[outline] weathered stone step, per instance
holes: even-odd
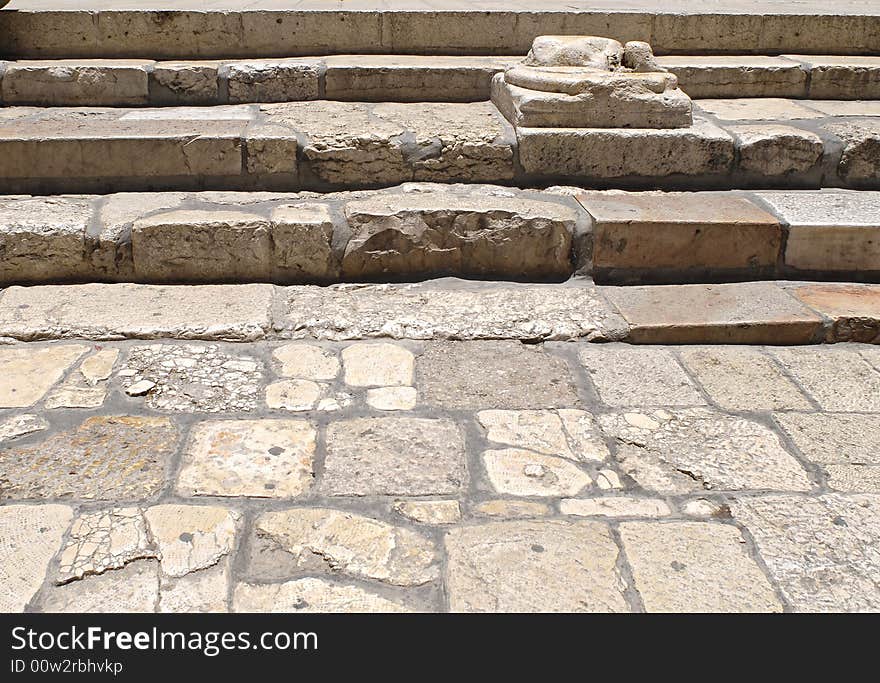
[[[538,9],[509,0],[498,0],[477,5],[459,0],[397,0],[391,7],[380,8],[371,0],[353,0],[329,9],[326,3],[279,2],[275,0],[243,3],[224,0],[206,5],[196,0],[166,0],[159,9],[137,9],[137,3],[107,0],[94,7],[72,7],[66,0],[13,0],[0,14],[0,54],[18,57],[103,57],[206,58],[359,53],[472,54],[524,54],[536,36],[558,34],[604,35],[622,40],[650,41],[658,54],[743,53],[876,54],[880,49],[880,36],[875,28],[880,13],[874,0],[842,0],[831,6],[819,0],[802,0],[794,7],[771,0],[737,0],[720,5],[713,0],[668,0],[662,3],[640,0],[544,0]]]
[[[0,202],[0,284],[75,282],[216,283],[239,282],[315,283],[416,280],[445,275],[484,279],[560,281],[576,273],[591,273],[602,283],[708,282],[781,278],[880,280],[880,192],[838,190],[682,193],[597,191],[561,188],[540,192],[493,186],[414,183],[387,190],[334,193],[126,193],[104,196],[5,197]]]
[[[0,192],[40,194],[201,189],[325,190],[388,186],[410,181],[503,183],[530,186],[567,182],[586,187],[693,189],[850,187],[866,189],[880,188],[880,101],[804,101],[773,99],[697,100],[693,126],[673,129],[621,129],[513,128],[492,103],[375,103],[322,101],[204,107],[127,108],[53,108],[7,107],[0,110]]]
[[[0,102],[11,105],[60,106],[129,106],[211,105],[297,101],[322,99],[331,100],[387,102],[468,102],[489,100],[492,75],[519,61],[522,57],[387,55],[342,55],[265,60],[241,60],[161,61],[130,59],[106,60],[71,59],[0,62]],[[681,87],[693,98],[778,97],[824,99],[880,99],[880,57],[787,55],[778,57],[738,55],[709,57],[677,56],[659,58],[659,62],[678,76]]]
[[[13,287],[0,291],[0,336],[27,341],[78,338],[99,340],[160,338],[247,341],[263,339],[294,339],[347,340],[377,338],[420,339],[511,339],[531,342],[556,340],[619,341],[641,344],[799,344],[849,342],[880,343],[880,285],[793,282],[760,282],[707,285],[674,285],[631,287],[597,287],[586,277],[559,284],[517,284],[446,279],[416,284],[307,286],[280,287],[258,284],[226,285],[176,285],[100,284]]]

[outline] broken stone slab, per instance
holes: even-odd
[[[7,348],[0,348],[0,374],[3,378],[0,388],[0,408],[12,408],[29,407],[43,398],[53,385],[57,383],[76,360],[88,350],[87,346],[76,344],[64,344],[34,349],[23,346]]]
[[[14,415],[0,420],[0,444],[37,432],[43,431],[49,427],[49,423],[43,418],[37,415],[25,413],[25,414]]]
[[[155,106],[210,105],[219,103],[219,86],[218,73],[221,62],[213,61],[168,61],[155,63],[150,74],[150,103]]]
[[[801,301],[831,321],[830,325],[826,330],[825,341],[830,342],[851,342],[880,343],[880,286],[855,284],[814,284],[816,285],[794,286],[790,291]]]
[[[726,125],[726,130],[734,135],[739,153],[737,171],[758,176],[788,176],[808,173],[816,169],[823,157],[825,145],[822,139],[814,132],[785,125],[763,124]]]
[[[838,169],[839,174],[850,186],[869,189],[877,189],[880,185],[877,180],[880,176],[880,118],[871,118],[847,119],[825,123],[822,127],[843,140],[844,148]]]
[[[564,409],[555,412],[534,410],[519,411],[501,410],[484,410],[476,414],[477,420],[487,431],[486,437],[491,442],[544,454],[559,456],[576,461],[602,461],[610,455],[592,414],[585,411]]]
[[[144,560],[131,563],[119,569],[61,586],[51,586],[42,593],[39,605],[39,611],[49,613],[145,613],[154,612],[159,598],[160,579],[158,562],[154,560]]]
[[[228,95],[230,103],[261,102],[285,102],[315,100],[319,98],[319,83],[321,64],[320,60],[293,58],[274,61],[259,61],[233,62],[225,64],[222,71],[228,84]]]
[[[568,459],[515,448],[497,450],[488,450],[483,453],[482,460],[489,481],[494,491],[503,495],[530,497],[549,497],[556,498],[576,495],[593,483],[592,478]]]

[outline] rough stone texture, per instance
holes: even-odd
[[[40,400],[78,358],[89,349],[83,345],[56,345],[37,349],[26,347],[0,348],[0,408],[28,407]]]
[[[678,77],[680,86],[691,98],[768,97],[802,97],[806,95],[807,73],[797,62],[780,57],[754,56],[720,56],[664,56],[656,58],[658,62]]]
[[[812,405],[800,389],[780,369],[772,360],[759,349],[735,346],[725,347],[682,347],[679,353],[685,365],[696,377],[711,399],[722,409],[734,411],[792,410],[810,409]]]
[[[449,532],[445,538],[448,555],[447,580],[450,609],[455,612],[576,612],[586,611],[617,612],[628,611],[622,594],[624,583],[617,570],[618,550],[605,524],[589,522],[566,523],[551,521],[492,522],[481,526],[461,527]]]
[[[402,417],[384,417],[380,418],[357,418],[329,424],[326,434],[327,453],[324,467],[323,490],[330,495],[438,495],[456,493],[464,487],[466,478],[463,434],[459,427],[451,420]]]
[[[845,348],[813,348],[781,348],[772,350],[774,355],[786,369],[817,402],[823,410],[836,411],[863,411],[880,412],[880,373],[854,350]]]
[[[591,477],[567,459],[537,453],[525,450],[512,448],[500,450],[488,450],[483,453],[482,459],[489,481],[496,492],[516,496],[533,496],[556,497],[577,495],[583,489],[593,483]]]
[[[218,507],[189,505],[168,504],[154,506],[146,510],[145,517],[156,545],[164,577],[179,577],[217,565],[221,559],[233,552],[237,525],[241,517],[239,513]]]
[[[810,97],[814,99],[834,100],[855,99],[880,99],[880,59],[875,56],[834,56],[790,55],[790,59],[796,59],[809,64],[810,76]]]
[[[164,484],[169,461],[177,449],[179,433],[168,419],[159,417],[102,416],[88,418],[79,427],[59,432],[36,445],[0,451],[0,499],[32,498],[69,498],[91,500],[119,500],[142,499],[156,495]]]
[[[20,61],[9,63],[2,80],[2,99],[6,105],[65,106],[134,106],[147,104],[149,99],[148,84],[148,68],[153,62],[146,60],[97,60],[84,60]]]
[[[822,319],[774,283],[755,282],[717,285],[685,285],[642,287],[604,287],[600,290],[620,312],[630,326],[629,341],[636,343],[684,344],[689,343],[796,344],[810,343],[821,329]]]
[[[825,146],[821,138],[813,132],[785,125],[756,124],[730,126],[726,129],[735,135],[739,152],[739,170],[746,173],[768,176],[781,176],[809,172],[821,161]]]
[[[561,204],[478,193],[456,194],[438,192],[379,197],[348,203],[345,212],[351,234],[342,263],[343,276],[350,279],[405,276],[448,275],[518,279],[541,279],[567,276],[572,272],[571,243],[577,216],[572,208]]]
[[[632,405],[661,406],[681,405],[688,406],[704,405],[706,402],[669,349],[619,346],[588,346],[581,349],[579,357],[589,373],[602,402],[611,406],[628,406]]]
[[[828,486],[832,489],[837,491],[857,493],[880,493],[880,466],[851,465],[841,464],[829,464],[822,467],[828,479]]]
[[[319,64],[316,60],[286,59],[275,61],[255,61],[230,63],[226,67],[230,103],[257,102],[287,102],[319,99]]]
[[[709,523],[689,522],[656,523],[644,522],[621,523],[620,531],[628,561],[632,568],[637,589],[648,612],[780,612],[782,607],[770,584],[755,561],[749,557],[741,532],[733,526]]]
[[[599,498],[567,499],[560,501],[559,505],[561,514],[583,517],[601,516],[606,517],[663,517],[672,514],[671,510],[666,502],[661,499],[616,497],[603,497]]]
[[[292,379],[294,380],[285,380],[271,384],[266,389],[266,404],[269,408],[277,410],[281,409],[292,411],[306,411],[315,408],[324,393],[323,386],[308,380]]]
[[[488,410],[477,413],[477,419],[487,431],[487,440],[497,443],[546,454],[584,461],[601,461],[608,457],[608,450],[591,413],[578,410],[561,410],[556,413],[549,411],[518,411]]]
[[[4,257],[0,261],[0,283],[38,283],[50,280],[60,281],[87,278],[96,272],[90,263],[85,235],[94,212],[92,198],[65,197],[33,198],[20,197],[0,200],[0,253]]]
[[[876,189],[878,174],[880,174],[880,117],[876,118],[856,119],[825,123],[824,128],[842,139],[845,145],[838,170],[839,175],[852,185],[870,187]]]
[[[417,390],[413,387],[382,387],[368,390],[366,397],[367,404],[374,409],[387,411],[406,410],[411,410],[417,405]]]
[[[735,519],[745,525],[755,540],[758,550],[774,580],[779,583],[782,592],[796,611],[877,611],[880,607],[876,578],[880,569],[880,558],[875,550],[880,538],[878,520],[880,501],[877,496],[865,495],[852,496],[828,495],[817,498],[778,496],[735,499],[731,505]]]
[[[461,511],[459,502],[454,500],[405,500],[395,502],[392,507],[394,511],[410,520],[423,524],[436,525],[456,524],[461,518]]]
[[[289,554],[288,562],[298,570],[323,571],[376,580],[396,585],[409,586],[425,584],[436,579],[439,575],[437,554],[433,542],[421,534],[365,516],[324,508],[301,508],[264,514],[255,523],[255,534],[258,547],[251,561],[252,571],[259,573],[260,566],[268,563],[274,567],[273,556],[280,551]]]
[[[316,578],[305,578],[278,584],[253,584],[241,583],[236,586],[233,599],[233,611],[242,612],[333,613],[389,613],[408,612],[413,611],[402,604],[387,599],[356,586],[344,585]]]
[[[309,491],[313,477],[313,462],[316,440],[316,430],[308,422],[300,420],[221,420],[198,424],[193,431],[192,442],[184,457],[183,466],[176,485],[178,492],[184,495],[247,496],[276,498],[295,497]]]
[[[74,286],[44,286],[27,288],[13,287],[6,290],[0,303],[0,335],[26,340],[78,337],[92,339],[150,338],[163,337],[190,339],[224,339],[252,341],[263,337],[270,324],[269,313],[273,289],[268,285],[215,285],[180,287],[90,284]]]
[[[809,103],[801,104],[791,100],[776,98],[738,98],[736,99],[722,99],[698,100],[695,104],[699,109],[724,121],[741,121],[756,120],[777,121],[806,120],[823,118],[824,114],[818,111]]]
[[[661,410],[602,415],[599,422],[606,433],[617,440],[617,457],[623,471],[645,489],[667,493],[685,493],[704,490],[730,490],[759,489],[809,491],[812,485],[808,475],[794,457],[787,452],[777,434],[758,422],[701,408],[672,411]]]
[[[483,517],[502,518],[519,518],[538,517],[547,515],[551,512],[548,505],[541,502],[526,500],[499,500],[483,501],[473,506],[473,513]]]
[[[280,374],[283,376],[320,381],[334,380],[339,373],[340,362],[333,352],[318,346],[307,344],[289,344],[278,348],[273,351],[273,358],[281,364]]]
[[[46,420],[38,415],[32,414],[21,414],[11,416],[0,420],[0,444],[20,437],[47,429],[49,424]]]
[[[677,129],[588,129],[560,128],[556,129],[522,128],[517,130],[520,160],[524,172],[535,177],[576,178],[579,184],[585,184],[587,180],[634,177],[661,178],[674,175],[707,176],[726,173],[734,160],[734,143],[729,134],[705,119],[695,118],[693,126]]]
[[[830,285],[817,284],[793,288],[793,293],[798,299],[831,320],[831,326],[826,331],[826,342],[859,342],[876,343],[880,342],[880,287],[873,285],[840,284]]]
[[[545,352],[542,348],[513,342],[482,341],[465,344],[452,342],[428,344],[417,360],[417,384],[421,389],[423,403],[456,410],[501,409],[540,409],[577,407],[580,403],[567,363]]]
[[[219,62],[205,61],[193,62],[159,62],[155,64],[150,75],[150,99],[152,104],[159,106],[198,105],[208,105],[217,103],[219,98],[218,79]]]
[[[153,612],[159,598],[159,570],[157,561],[147,561],[132,562],[120,569],[95,576],[63,586],[50,587],[43,595],[40,604],[41,611],[51,613],[134,613]]]
[[[312,336],[322,339],[340,340],[379,337],[419,339],[502,339],[563,340],[580,338],[599,340],[620,338],[625,332],[624,322],[597,293],[596,289],[583,283],[560,285],[528,285],[462,282],[450,279],[428,284],[335,286],[329,288],[305,287],[287,289],[283,322],[289,336]]]
[[[279,281],[290,282],[322,281],[332,279],[338,275],[339,269],[331,244],[333,229],[332,217],[327,207],[321,204],[298,204],[294,205],[281,205],[275,208],[271,215],[274,278]]]
[[[58,550],[72,517],[72,509],[63,505],[7,505],[0,508],[0,555],[3,559],[0,569],[0,612],[22,612],[42,583],[50,562]]]
[[[228,560],[222,560],[215,566],[178,578],[160,577],[160,590],[157,611],[161,613],[220,613],[228,611],[228,603],[229,577]]]
[[[798,413],[775,413],[774,418],[804,456],[813,462],[822,463],[836,463],[856,465],[880,465],[880,451],[876,448],[880,440],[880,415],[846,414]]]
[[[108,389],[107,381],[112,373],[112,368],[119,354],[118,349],[106,349],[84,359],[78,370],[71,373],[65,382],[51,391],[47,397],[44,406],[49,409],[60,408],[96,408],[103,405]]]
[[[401,346],[387,343],[374,343],[372,344],[355,344],[347,347],[341,352],[344,370],[344,380],[347,385],[355,387],[386,386],[405,386],[413,384],[414,358],[413,353]]]
[[[132,347],[124,362],[124,366],[116,375],[122,379],[123,388],[129,388],[143,381],[151,382],[156,386],[147,388],[146,404],[153,409],[183,412],[223,412],[248,411],[256,407],[260,381],[263,375],[263,362],[253,357],[223,353],[217,345],[179,345],[153,344]]]
[[[664,272],[738,270],[755,272],[772,271],[777,261],[782,235],[778,219],[742,197],[707,193],[622,193],[588,192],[578,196],[578,200],[590,215],[593,238],[593,267],[601,273],[607,271],[612,276],[630,271],[655,279]]]

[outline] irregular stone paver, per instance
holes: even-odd
[[[130,387],[145,380],[157,385],[147,391],[147,405],[153,409],[186,412],[221,412],[248,411],[256,407],[263,370],[263,363],[252,356],[225,354],[217,345],[180,345],[155,344],[133,347],[129,352],[123,367],[116,375],[123,378],[123,387]]]
[[[306,411],[315,408],[324,393],[324,388],[317,383],[307,380],[292,379],[276,382],[266,387],[266,405],[272,409],[280,409],[292,411]]]
[[[26,347],[0,348],[0,408],[28,407],[40,400],[46,393],[62,376],[75,360],[89,348],[82,345],[55,345],[37,349]]]
[[[759,422],[700,408],[673,411],[661,410],[602,415],[599,419],[603,430],[617,440],[617,457],[624,472],[645,489],[669,493],[684,493],[709,489],[733,490],[759,489],[807,491],[813,488],[808,475],[795,458],[786,451],[778,436]]]
[[[857,493],[880,493],[880,466],[876,466],[837,464],[829,464],[821,466],[828,478],[828,486],[832,489],[837,491]]]
[[[47,421],[38,415],[32,414],[22,414],[8,417],[0,420],[0,444],[6,441],[10,441],[19,437],[45,430],[50,425]]]
[[[481,341],[469,343],[430,343],[417,360],[417,381],[424,403],[451,409],[471,410],[476,409],[540,409],[577,407],[580,403],[567,363],[538,347],[528,346],[516,342]]]
[[[436,501],[428,500],[423,501],[412,500],[408,501],[396,501],[392,507],[394,511],[411,520],[424,524],[438,525],[445,524],[453,524],[461,520],[461,511],[459,502],[454,500],[440,500]]]
[[[608,455],[608,450],[596,425],[594,417],[585,411],[573,410],[561,410],[556,413],[548,411],[513,411],[492,410],[478,412],[477,419],[487,431],[488,441],[547,454],[585,461],[603,461]]]
[[[107,382],[112,373],[112,369],[119,354],[119,349],[104,349],[84,359],[77,371],[73,372],[63,384],[57,387],[48,395],[45,405],[48,409],[59,408],[97,408],[103,404],[109,388]]]
[[[345,383],[352,387],[387,386],[404,386],[412,384],[414,364],[414,356],[410,351],[398,345],[383,343],[374,344],[356,344],[345,348],[342,352]]]
[[[497,518],[516,518],[545,516],[551,512],[548,505],[540,502],[525,500],[504,500],[498,499],[481,502],[473,506],[473,513],[479,516]]]
[[[241,583],[236,586],[233,599],[233,611],[240,612],[334,613],[387,613],[408,612],[413,611],[399,603],[387,599],[356,586],[341,584],[317,578],[305,578],[278,584],[255,584]]]
[[[446,546],[448,555],[447,580],[450,609],[455,612],[557,612],[592,611],[619,612],[628,610],[623,596],[624,582],[617,570],[618,549],[606,525],[592,522],[514,521],[461,527],[446,533]]]
[[[161,577],[159,598],[156,611],[163,613],[190,613],[194,612],[211,613],[228,612],[229,560],[222,560],[216,565],[204,570],[177,578]]]
[[[741,532],[733,526],[714,523],[682,522],[653,523],[649,522],[625,522],[619,527],[627,558],[633,570],[635,585],[648,612],[782,612],[782,607],[770,584],[755,561],[749,557]]]
[[[579,358],[587,369],[603,402],[612,406],[666,406],[679,405],[690,406],[705,405],[706,402],[669,349],[652,348],[589,346],[580,351]]]
[[[170,504],[149,507],[144,515],[156,545],[164,577],[179,577],[217,565],[219,561],[233,551],[237,524],[241,514],[219,507]]]
[[[293,567],[310,571],[327,571],[404,586],[420,585],[434,580],[438,577],[437,554],[433,542],[426,537],[402,527],[396,527],[377,519],[327,508],[300,508],[291,510],[266,513],[255,522],[255,548],[251,563],[252,573],[273,575],[277,570],[274,558],[279,551],[286,552]]]
[[[560,501],[560,510],[561,514],[585,517],[597,516],[612,517],[661,517],[673,514],[666,502],[660,499],[617,497],[602,497],[598,498],[568,499]]]
[[[771,575],[796,611],[878,611],[880,604],[877,577],[880,573],[880,556],[876,549],[880,540],[880,497],[873,495],[858,495],[846,496],[837,494],[813,498],[780,495],[736,499],[731,504],[734,518],[745,525],[755,540],[757,548]]]
[[[40,602],[40,611],[52,613],[114,613],[127,612],[138,613],[155,611],[159,596],[159,564],[154,560],[145,560],[131,563],[122,568],[61,586],[52,586],[45,591]]]
[[[22,611],[43,583],[49,563],[59,549],[72,517],[72,509],[63,505],[10,505],[0,507],[0,583],[0,611],[8,613]]]
[[[181,495],[207,495],[281,498],[301,495],[310,489],[313,478],[313,461],[317,437],[315,428],[305,420],[223,420],[200,423],[194,427],[190,445],[185,454],[176,487]]]
[[[727,347],[684,347],[678,350],[683,363],[696,377],[712,400],[722,408],[735,411],[750,411],[792,409],[810,409],[812,405],[802,391],[781,370],[772,360],[756,348],[731,346]]]
[[[326,436],[327,451],[323,484],[324,491],[331,495],[438,495],[456,493],[463,487],[466,479],[463,435],[459,427],[451,420],[402,417],[383,417],[379,418],[359,418],[332,423],[328,426]]]
[[[411,410],[417,405],[417,390],[413,387],[382,387],[368,390],[366,397],[367,404],[374,409],[387,411],[406,410]]]
[[[803,413],[775,413],[774,418],[804,456],[813,462],[822,463],[867,464],[880,465],[880,415]]]
[[[33,498],[79,498],[87,500],[127,500],[148,498],[158,493],[164,484],[168,465],[178,446],[180,436],[178,430],[166,417],[101,416],[89,418],[76,428],[59,432],[36,445],[0,451],[0,499]]]
[[[307,344],[289,344],[278,348],[273,353],[273,357],[282,365],[280,373],[283,376],[318,381],[323,380],[327,381],[335,379],[339,372],[340,362],[334,353],[318,346]]]
[[[554,497],[575,495],[593,483],[592,478],[567,459],[532,452],[520,449],[486,450],[482,458],[491,486],[499,493],[517,496],[541,496]]]

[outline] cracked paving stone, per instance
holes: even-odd
[[[417,586],[436,580],[439,576],[438,557],[433,541],[419,533],[372,518],[347,512],[325,508],[300,508],[263,514],[255,523],[251,568],[252,573],[263,578],[284,578],[278,572],[309,571],[327,571],[359,578],[368,578],[399,586]]]
[[[627,558],[633,571],[635,588],[640,593],[647,612],[780,612],[782,607],[772,587],[756,562],[749,556],[745,540],[738,528],[724,524],[696,522],[625,522],[620,525],[620,532]]]
[[[144,514],[158,551],[157,555],[160,560],[163,577],[179,577],[217,565],[223,557],[228,556],[233,550],[237,525],[241,517],[239,513],[221,507],[190,505],[167,504],[150,507]]]
[[[809,476],[795,458],[786,451],[778,436],[766,426],[754,421],[702,408],[692,408],[673,411],[658,410],[642,413],[605,414],[599,418],[603,430],[618,441],[617,456],[623,471],[645,489],[668,493],[686,493],[708,489],[733,490],[756,489],[807,491],[812,488]]]
[[[478,412],[477,419],[487,431],[488,440],[496,443],[576,460],[589,461],[603,461],[609,454],[608,449],[591,414],[581,410],[559,410],[558,414],[550,411],[517,411],[490,410]]]
[[[85,345],[53,345],[40,348],[18,346],[9,348],[0,348],[0,377],[4,378],[0,384],[0,408],[28,407],[39,401],[77,359],[89,349]]]
[[[157,494],[163,486],[170,459],[177,450],[180,434],[170,420],[162,417],[98,416],[89,418],[77,427],[54,434],[39,444],[0,450],[0,499],[43,498],[79,498],[89,500],[112,500],[143,499]]]
[[[233,599],[233,611],[238,612],[282,613],[396,613],[413,611],[407,607],[356,586],[341,584],[316,578],[305,578],[278,584],[257,584],[241,583],[236,586]]]
[[[43,582],[49,564],[61,546],[63,537],[73,516],[73,511],[69,506],[48,504],[44,505],[11,505],[0,507],[0,613],[22,612]]]
[[[599,522],[505,521],[452,529],[445,535],[448,556],[447,581],[450,607],[453,612],[623,612],[629,609],[623,594],[626,585],[617,570],[619,552],[607,526]]]
[[[559,505],[561,514],[585,517],[599,516],[608,517],[664,517],[672,514],[671,510],[666,502],[660,499],[656,499],[625,497],[602,497],[600,498],[566,499],[561,501]]]
[[[292,497],[304,494],[311,487],[313,479],[313,463],[317,436],[315,428],[306,420],[222,420],[199,423],[193,428],[190,445],[185,453],[176,488],[181,495],[246,496],[272,498]]]
[[[185,412],[225,412],[250,411],[257,407],[261,392],[260,385],[263,375],[263,363],[255,358],[225,353],[216,345],[170,344],[154,344],[131,348],[124,366],[117,374],[126,389],[143,381],[153,382],[156,386],[146,393],[146,405],[152,409]]]
[[[591,477],[567,459],[532,452],[520,449],[485,450],[482,457],[489,481],[496,492],[509,495],[555,497],[575,495],[593,483]]]
[[[227,559],[209,568],[177,578],[162,576],[160,583],[160,592],[157,610],[162,613],[219,613],[228,611],[229,560]]]
[[[579,406],[580,402],[567,362],[546,352],[542,347],[506,341],[478,341],[469,343],[453,342],[429,343],[416,362],[418,382],[424,403],[454,410],[571,408]]]
[[[777,495],[773,496],[740,498],[730,502],[734,519],[743,524],[751,534],[771,576],[796,611],[848,612],[853,611],[875,612],[880,610],[880,592],[877,579],[880,571],[880,496],[831,494],[815,498]]]
[[[342,352],[345,383],[353,387],[383,387],[412,385],[415,355],[407,349],[395,344],[381,343],[359,343],[346,347]]]
[[[38,611],[50,613],[117,613],[124,612],[139,613],[155,611],[159,596],[159,563],[154,560],[144,560],[131,563],[120,569],[112,570],[96,576],[92,576],[60,586],[52,586],[45,590],[41,597]]]
[[[459,502],[455,500],[431,501],[397,501],[392,505],[392,509],[399,514],[413,521],[424,524],[436,525],[451,524],[457,523],[461,518],[461,511]]]
[[[49,427],[49,423],[39,415],[31,414],[16,415],[0,420],[0,444],[24,436],[45,430]]]
[[[450,420],[403,417],[345,419],[328,425],[326,437],[327,448],[323,485],[324,493],[335,496],[389,495],[408,496],[454,494],[462,489],[466,479],[464,438],[460,427]]]
[[[113,366],[119,354],[119,349],[104,349],[93,355],[86,358],[79,367],[64,383],[53,390],[46,399],[45,405],[47,409],[64,408],[97,408],[103,405],[109,388],[106,381],[111,375]]]
[[[321,347],[309,344],[290,344],[277,348],[273,353],[273,358],[281,364],[280,376],[317,381],[330,381],[336,378],[340,369],[340,362],[334,353]]]

